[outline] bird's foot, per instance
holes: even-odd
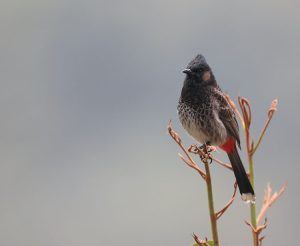
[[[200,156],[202,161],[205,162],[209,163],[210,165],[212,162],[212,157],[211,152],[215,152],[216,151],[216,147],[215,147],[211,145],[210,146],[210,142],[208,142],[204,144],[199,147],[202,151],[203,154]]]
[[[208,144],[204,144],[200,146],[194,145],[190,146],[188,150],[190,152],[199,155],[202,162],[208,163],[211,164],[212,162],[212,158],[210,152],[215,151],[215,147],[207,145]]]
[[[210,142],[206,142],[208,143],[202,144],[203,145],[199,146],[199,150],[200,149],[208,153],[213,152],[217,151],[216,150],[216,147],[211,145],[210,146]]]

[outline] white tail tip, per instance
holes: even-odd
[[[250,193],[243,193],[241,197],[243,201],[245,201],[247,203],[255,204],[255,200],[256,198],[254,194]]]

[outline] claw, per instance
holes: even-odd
[[[202,154],[204,155],[200,155],[201,160],[202,162],[206,162],[210,164],[211,164],[213,160],[210,155],[211,154]]]

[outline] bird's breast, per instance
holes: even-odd
[[[215,113],[211,105],[204,104],[200,104],[196,109],[184,103],[179,103],[178,108],[178,113],[180,121],[185,130],[196,140],[201,143],[205,143],[209,142],[213,145],[219,145],[226,141],[227,136],[227,132],[222,122],[218,118]]]
[[[185,130],[195,139],[199,142],[201,143],[205,143],[210,141],[209,135],[207,131],[206,130],[204,115],[200,113],[202,112],[201,111],[197,111],[187,105],[181,102],[178,106],[178,113],[180,121]]]

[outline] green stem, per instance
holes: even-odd
[[[271,120],[271,118],[269,118],[266,123],[261,133],[258,141],[254,148],[252,150],[251,155],[253,155],[256,151],[260,144],[263,138],[266,131]]]
[[[217,218],[214,210],[214,206],[213,195],[211,178],[209,165],[207,161],[204,162],[206,173],[206,183],[207,187],[208,203],[210,216],[211,224],[212,236],[214,244],[214,246],[219,246],[218,234],[217,225]]]
[[[251,184],[254,190],[255,190],[254,173],[253,156],[253,155],[249,153],[248,156],[249,163],[250,179]],[[257,227],[256,212],[256,203],[251,203],[250,205],[251,223],[254,229],[258,228]],[[258,246],[259,245],[259,241],[256,233],[252,232],[253,240],[253,244],[254,246]]]

